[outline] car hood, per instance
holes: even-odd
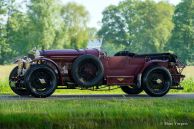
[[[85,54],[89,54],[93,55],[98,56],[103,53],[96,49],[65,49],[63,50],[41,50],[40,52],[40,56],[46,57],[61,56],[77,56]]]

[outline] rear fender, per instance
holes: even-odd
[[[150,60],[152,61],[145,62],[144,66],[143,67],[140,71],[137,76],[137,84],[138,88],[140,88],[142,84],[142,79],[144,72],[145,71],[151,67],[158,66],[162,64],[166,64],[167,65],[168,64],[168,60]],[[161,65],[164,66],[166,65]]]
[[[146,62],[143,67],[139,73],[143,74],[143,72],[147,69],[151,67],[160,65],[166,67],[168,64],[168,60],[153,60]]]

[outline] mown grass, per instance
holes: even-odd
[[[194,100],[190,99],[165,99],[159,98],[161,99],[126,99],[125,98],[118,100],[91,100],[87,99],[67,100],[48,100],[44,99],[36,100],[17,100],[19,101],[11,100],[10,101],[2,100],[0,102],[0,128],[11,128],[15,129],[26,128],[30,129],[41,128],[49,129],[50,128],[62,129],[63,128],[78,129],[109,128],[114,129],[141,128],[145,128],[149,129],[169,127],[169,125],[165,125],[165,122],[172,123],[171,128],[183,127],[185,128],[194,126]],[[184,123],[187,124],[183,126],[175,125],[175,123]]]
[[[4,100],[0,100],[0,129],[19,129],[23,128],[30,129],[86,129],[100,129],[104,128],[119,129],[126,129],[130,128],[141,129],[139,128],[145,129],[184,128],[194,128],[194,99],[176,99],[158,98],[140,99],[138,98],[134,99],[130,98],[114,99],[107,100],[103,99],[82,99],[84,98],[76,99],[59,99],[55,100],[51,99],[39,99],[29,100],[31,99],[23,100],[6,100],[6,97]],[[70,89],[68,90],[57,90],[56,94],[60,93],[61,94],[123,94],[123,92],[119,89],[108,91],[100,91],[80,90]],[[187,70],[191,73],[182,84],[185,87],[184,92],[194,92],[194,77],[192,74],[193,70]],[[7,78],[9,73],[7,71],[7,75],[1,76],[0,89],[0,93],[13,94],[10,89],[8,85],[8,80]],[[5,66],[4,69],[4,73],[6,73]],[[0,74],[1,72],[1,65],[0,67]]]
[[[184,87],[184,90],[172,90],[169,92],[174,93],[189,93],[194,92],[194,66],[189,66],[184,69],[183,74],[187,76],[186,77],[184,81],[180,84]],[[111,90],[109,92],[108,88],[109,90],[108,86],[107,88],[96,90],[84,90],[76,89],[56,90],[55,94],[123,94],[123,93],[119,87],[119,89]],[[9,87],[8,77],[10,72],[15,66],[16,65],[9,65],[5,66],[0,66],[0,93],[3,94],[13,94]],[[117,88],[115,87],[111,87],[111,89]]]
[[[0,65],[0,80],[2,80],[3,78],[3,80],[7,79],[11,71],[16,65]]]

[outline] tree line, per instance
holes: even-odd
[[[89,13],[84,6],[74,3],[70,3],[64,4],[59,0],[23,0],[24,3],[21,3],[22,0],[0,0],[0,64],[8,63],[17,57],[24,55],[29,52],[34,48],[39,49],[56,49],[79,48],[86,48],[88,41],[92,39],[99,38],[103,41],[102,47],[108,54],[112,55],[120,50],[127,50],[132,52],[143,53],[170,52],[177,54],[181,59],[184,62],[188,64],[194,64],[194,0],[182,0],[179,4],[175,6],[163,1],[159,2],[156,2],[152,0],[125,0],[116,5],[111,5],[105,9],[103,13],[102,26],[98,31],[94,28],[89,28],[87,24],[89,20]]]
[[[89,18],[89,13],[84,6],[74,3],[69,3],[65,4],[59,3],[62,1],[56,0],[32,0],[28,1],[24,0],[23,2],[16,0],[0,0],[0,19],[1,17],[0,24],[0,64],[8,63],[13,59],[20,56],[25,55],[29,52],[34,48],[39,49],[53,49],[76,48],[85,48],[89,39],[93,37],[93,28],[89,28],[87,25]]]
[[[190,64],[194,64],[194,0],[182,0],[176,7],[168,3],[163,1],[159,2],[155,2],[151,0],[144,0],[146,1],[138,0],[126,0],[117,5],[112,5],[106,8],[103,13],[102,27],[97,34],[103,39],[103,44],[102,48],[109,53],[113,55],[115,51],[122,50],[127,50],[132,52],[143,53],[171,52],[177,54],[180,59],[185,63]]]

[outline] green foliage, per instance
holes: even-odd
[[[194,0],[182,0],[182,2],[175,7],[164,1],[158,2],[151,0],[125,0],[116,6],[111,5],[103,11],[102,28],[98,31],[98,35],[96,35],[97,30],[94,28],[88,28],[87,24],[89,20],[89,13],[83,6],[72,2],[65,5],[61,4],[58,0],[31,0],[26,3],[26,9],[21,9],[20,4],[21,0],[0,0],[0,64],[9,63],[13,59],[24,55],[32,49],[34,48],[41,49],[53,49],[76,48],[86,48],[88,40],[99,38],[103,39],[102,49],[106,51],[110,55],[114,55],[117,51],[124,50],[128,50],[132,52],[144,53],[163,52],[173,52],[179,56],[186,64],[193,64],[194,60],[194,10]]]
[[[48,99],[40,99],[30,100],[27,98],[23,99],[17,98],[20,100],[14,100],[13,99],[8,101],[6,100],[0,100],[0,115],[1,113],[0,122],[1,128],[6,129],[19,129],[23,128],[34,129],[64,129],[68,128],[75,129],[99,129],[103,128],[112,129],[161,129],[167,128],[164,122],[174,123],[170,128],[187,128],[189,129],[193,127],[194,115],[193,109],[194,103],[194,99],[169,99],[165,98],[141,99],[138,98],[134,99],[123,98],[119,99],[102,100],[94,99],[93,100],[84,98],[76,99],[66,99],[60,100]],[[186,123],[189,125],[175,125],[175,123]]]
[[[28,44],[31,46],[27,48],[30,48],[37,47],[37,45],[39,49],[47,49],[51,48],[52,45],[55,38],[56,24],[55,19],[56,21],[60,18],[58,17],[57,16],[58,11],[59,13],[58,6],[55,0],[31,0],[30,6],[29,4],[28,7],[29,8],[27,14],[28,16],[30,21],[28,25],[31,28],[27,29],[30,31],[30,35],[29,37],[30,39]]]
[[[6,63],[5,58],[9,57],[9,55],[10,51],[11,51],[8,43],[7,42],[7,34],[6,25],[3,20],[6,15],[8,9],[5,2],[4,1],[0,1],[0,64],[5,63]]]
[[[164,47],[170,36],[173,27],[172,18],[174,8],[169,4],[165,2],[161,2],[157,3],[151,0],[142,1],[138,0],[126,0],[122,2],[117,6],[110,6],[103,12],[102,27],[98,33],[103,39],[104,43],[112,43],[116,45],[124,45],[126,50],[127,49],[133,52],[145,52],[143,53],[152,52],[160,52],[164,51]]]
[[[69,43],[65,44],[66,49],[67,48],[85,48],[87,45],[89,32],[88,30],[87,23],[89,19],[89,14],[85,8],[84,7],[84,6],[76,4],[77,3],[68,3],[68,4],[62,7],[61,14],[62,17],[65,25],[66,26],[66,30],[68,33],[67,42]]]
[[[4,25],[0,25],[0,29],[1,27],[0,32],[0,64],[8,63],[5,61],[8,61],[4,59],[9,58],[11,51],[11,50],[9,45],[6,41],[5,35],[6,37],[5,26]]]
[[[194,23],[194,1],[192,0],[182,0],[182,2],[176,6],[176,9],[174,14],[173,19],[175,26],[173,31],[172,32],[172,36],[170,40],[169,39],[168,49],[174,51],[185,63],[190,64],[194,62]]]
[[[108,56],[114,56],[116,52],[117,53],[119,51],[125,50],[125,46],[121,44],[122,45],[116,45],[112,43],[103,43],[101,47],[102,50],[107,53]]]
[[[184,86],[184,91],[187,92],[193,93],[194,91],[194,78],[189,78],[185,80],[180,84],[183,86]]]
[[[22,55],[26,53],[30,50],[29,46],[30,38],[29,36],[30,34],[28,30],[28,22],[27,24],[28,18],[21,12],[17,11],[12,14],[8,20],[9,20],[7,24],[9,24],[7,28],[8,28],[7,31],[8,35],[7,39],[7,43],[9,44],[12,51],[11,54],[13,56],[18,56]]]
[[[53,49],[76,48],[85,48],[89,39],[89,35],[90,29],[86,26],[89,19],[89,14],[84,6],[73,3],[69,3],[65,5],[61,5],[57,0],[31,0],[27,2],[25,11],[20,8],[18,1],[12,0],[4,0],[0,2],[0,19],[1,17],[0,26],[0,64],[3,64],[9,61],[18,56],[24,55],[34,48],[41,49]],[[3,18],[3,16],[7,16]]]

